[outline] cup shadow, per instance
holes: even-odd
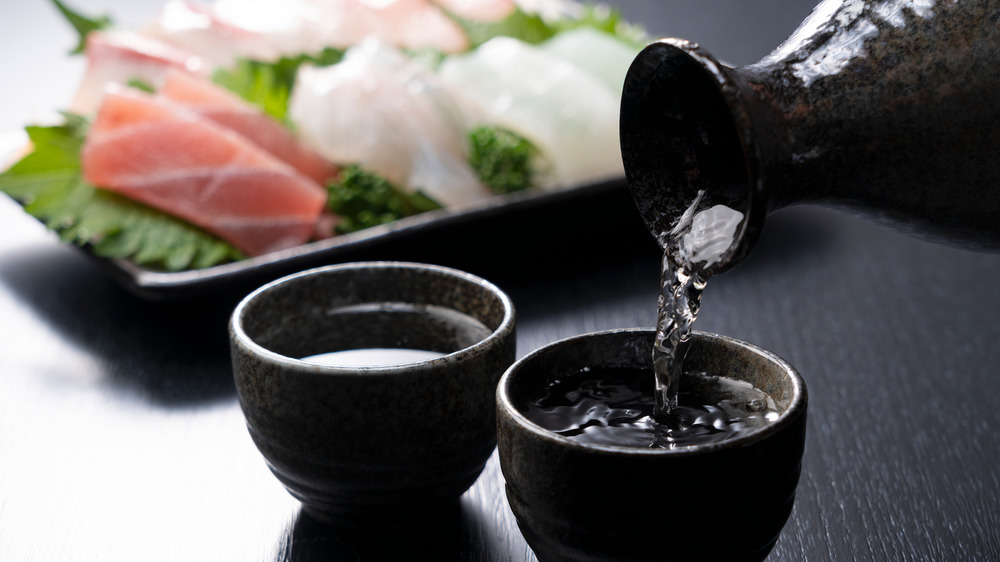
[[[483,526],[479,511],[463,497],[439,518],[425,522],[415,521],[413,525],[405,528],[365,533],[351,532],[318,521],[300,509],[282,548],[278,548],[275,562],[331,562],[423,560],[448,561],[469,561],[472,554],[488,550],[478,543],[479,535],[475,530]]]

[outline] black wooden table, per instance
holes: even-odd
[[[423,534],[346,540],[306,517],[269,472],[247,435],[232,384],[224,323],[241,289],[169,304],[143,301],[122,290],[87,255],[62,245],[5,197],[0,200],[0,560],[119,561],[154,560],[533,560],[502,495],[502,479],[495,456],[454,513]],[[772,216],[756,252],[740,267],[709,282],[697,328],[747,340],[780,354],[802,372],[810,391],[808,438],[795,509],[769,561],[992,561],[1000,559],[1000,350],[1000,258],[920,242],[828,211],[798,207]],[[653,325],[659,253],[642,228],[626,192],[615,189],[556,211],[545,208],[373,249],[350,259],[412,259],[455,266],[486,276],[511,294],[519,314],[518,355],[563,337],[601,329]],[[66,102],[79,67],[62,56],[72,43],[69,31],[46,3],[17,1],[0,4],[0,60],[8,81],[0,93],[4,131]],[[621,2],[627,16],[659,34],[693,38],[732,64],[751,62],[779,43],[812,8],[809,0],[677,2]],[[155,2],[79,0],[81,9],[107,9],[138,22],[154,11]],[[753,505],[740,505],[740,467],[733,467],[734,512],[726,518],[753,517]]]

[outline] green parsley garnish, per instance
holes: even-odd
[[[402,191],[381,175],[365,170],[355,163],[344,168],[336,180],[327,185],[329,195],[328,207],[341,218],[336,227],[337,233],[348,233],[383,224],[416,214],[440,208],[439,204],[420,192],[410,194]]]
[[[527,189],[535,185],[536,167],[540,152],[529,140],[514,132],[504,128],[486,125],[473,128],[468,135],[470,153],[469,162],[481,181],[495,193],[504,194]]]

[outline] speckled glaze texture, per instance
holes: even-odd
[[[733,68],[713,58],[696,43],[670,38],[648,46],[635,60],[626,79],[621,110],[621,138],[626,174],[641,213],[654,233],[671,226],[699,189],[707,189],[710,198],[749,212],[740,245],[732,250],[732,260],[720,270],[742,260],[756,241],[766,213],[794,203],[818,203],[840,208],[916,236],[979,250],[1000,251],[1000,120],[1000,4],[992,0],[825,0],[784,44],[756,64]]]
[[[232,357],[237,391],[250,435],[275,475],[311,516],[343,528],[360,530],[418,525],[433,520],[436,512],[448,509],[477,478],[496,444],[494,395],[497,381],[515,357],[515,314],[509,298],[492,284],[466,273],[438,266],[390,262],[372,262],[323,267],[282,278],[253,292],[236,307],[230,325]],[[335,367],[308,363],[297,358],[338,350],[374,347],[398,347],[434,350],[447,354],[429,361],[386,367]],[[459,311],[486,325],[488,336],[457,320],[429,318],[420,311],[437,307]],[[385,303],[405,303],[405,314],[392,313]]]
[[[769,554],[792,510],[805,439],[807,394],[803,381],[793,368],[777,356],[746,343],[721,336],[695,332],[685,367],[694,370],[748,381],[771,395],[779,406],[780,419],[757,431],[726,441],[673,450],[612,447],[581,443],[549,432],[527,420],[518,409],[551,378],[572,376],[583,367],[634,367],[651,369],[651,352],[654,330],[639,329],[602,332],[575,337],[544,347],[516,362],[501,379],[497,390],[499,455],[509,502],[527,542],[542,562],[574,561],[601,562],[655,561],[761,561]]]

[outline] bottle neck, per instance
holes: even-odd
[[[766,212],[766,200],[758,194],[756,160],[748,158],[754,141],[739,93],[725,73],[723,66],[693,44],[680,40],[663,40],[647,47],[635,60],[627,75],[623,91],[620,128],[622,153],[627,180],[640,213],[649,230],[663,247],[668,246],[670,237],[697,213],[720,205],[742,215],[743,219],[732,239],[732,244],[711,267],[710,273],[719,273],[740,262],[754,246]]]

